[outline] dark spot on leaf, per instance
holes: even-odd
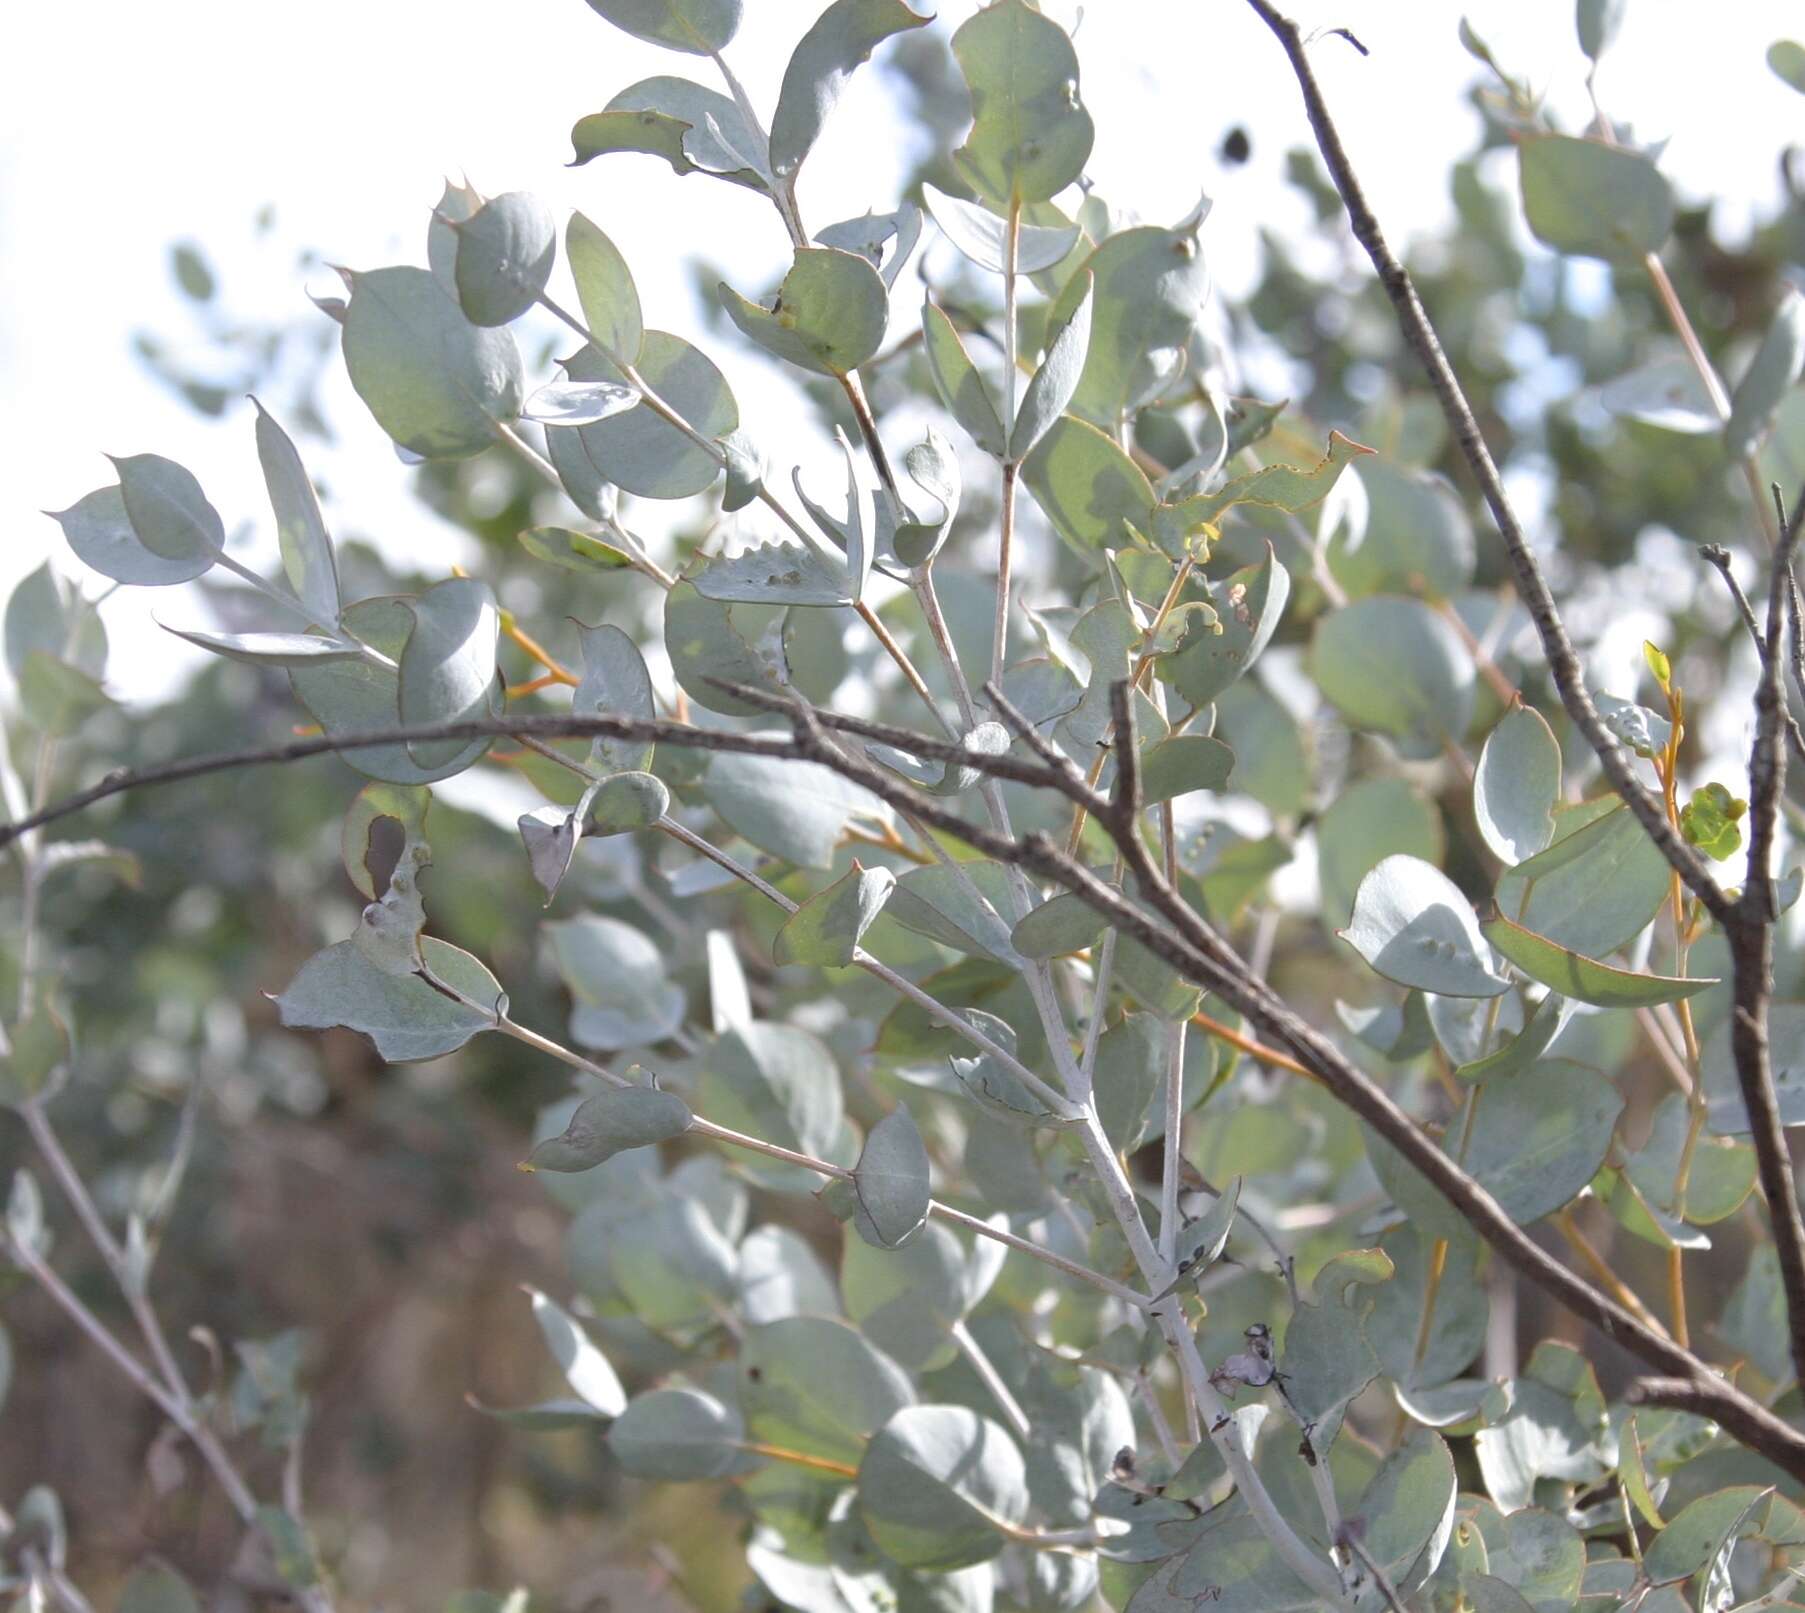
[[[1219,147],[1219,159],[1226,164],[1236,166],[1246,163],[1251,155],[1251,140],[1245,128],[1238,125],[1229,130]]]

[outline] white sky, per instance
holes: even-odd
[[[113,479],[101,453],[161,452],[198,474],[231,531],[248,520],[274,554],[246,403],[217,423],[199,417],[145,373],[128,346],[136,327],[178,338],[190,324],[167,267],[171,239],[199,241],[220,275],[225,306],[246,319],[310,314],[292,258],[303,245],[357,267],[423,260],[425,219],[444,175],[464,171],[482,192],[534,189],[560,212],[579,206],[615,238],[634,267],[650,323],[693,334],[698,320],[680,258],[703,247],[753,295],[775,276],[785,252],[774,214],[752,194],[629,156],[567,170],[569,126],[633,80],[659,72],[706,77],[709,64],[638,45],[574,0],[317,1],[302,9],[234,0],[90,0],[90,4],[15,7],[0,68],[0,594],[48,553],[68,576],[84,575],[44,515]],[[1218,198],[1205,239],[1224,295],[1249,284],[1261,227],[1296,236],[1309,220],[1276,175],[1283,152],[1309,135],[1277,45],[1238,0],[1091,0],[1077,35],[1084,95],[1100,130],[1090,173],[1111,204],[1174,220],[1206,189]],[[1672,136],[1664,165],[1684,196],[1720,195],[1731,227],[1773,203],[1777,149],[1805,137],[1805,102],[1768,73],[1761,57],[1774,37],[1805,32],[1798,0],[1631,0],[1628,26],[1599,76],[1604,104],[1642,137]],[[1394,242],[1446,218],[1446,164],[1470,147],[1477,123],[1463,96],[1477,69],[1455,41],[1461,5],[1434,0],[1294,0],[1305,23],[1353,27],[1372,56],[1326,39],[1315,58],[1352,153]],[[454,554],[455,545],[406,493],[408,477],[337,367],[325,399],[341,442],[306,454],[339,495],[329,521]],[[815,224],[895,205],[900,169],[880,78],[862,72],[804,174],[804,215]],[[1466,12],[1506,66],[1543,88],[1571,126],[1583,119],[1583,73],[1568,0],[1473,0]],[[201,624],[206,608],[180,589],[123,590],[106,607],[116,649],[109,687],[126,700],[159,694],[201,654],[156,631],[148,617]],[[748,0],[748,23],[728,54],[767,118],[790,46],[820,8],[816,0]],[[767,448],[782,448],[765,426],[784,399],[774,372],[739,346],[709,342]],[[1212,155],[1233,123],[1251,130],[1255,162],[1224,175]],[[278,208],[273,241],[257,242],[251,220],[270,201]],[[940,27],[957,25],[975,0],[944,0]],[[897,297],[898,332],[916,316],[913,298]],[[1046,2],[1069,25],[1070,0]]]

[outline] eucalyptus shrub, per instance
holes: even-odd
[[[518,541],[598,621],[524,629],[481,577],[452,574],[409,596],[346,598],[322,511],[291,437],[259,406],[254,433],[281,547],[280,579],[244,569],[195,477],[151,453],[56,517],[77,557],[115,583],[161,587],[226,567],[267,605],[264,629],[183,638],[284,675],[312,736],[102,779],[57,804],[57,753],[103,703],[104,640],[91,607],[40,570],[5,616],[30,778],[6,783],[24,907],[3,1089],[120,1285],[138,1340],[123,1343],[56,1274],[35,1175],[13,1179],[5,1247],[198,1449],[295,1598],[329,1608],[333,1581],[297,1494],[254,1495],[226,1438],[252,1428],[292,1451],[306,1422],[293,1360],[250,1351],[229,1398],[191,1388],[148,1297],[155,1228],[106,1224],[50,1118],[76,1039],[34,929],[56,870],[109,848],[43,831],[94,800],[163,779],[332,751],[364,778],[342,826],[343,871],[366,903],[354,933],[319,952],[275,996],[283,1025],[361,1031],[387,1061],[433,1060],[490,1035],[571,1073],[523,1161],[567,1212],[568,1299],[530,1295],[564,1391],[536,1406],[483,1409],[523,1429],[591,1428],[627,1475],[713,1485],[743,1532],[755,1603],[819,1612],[1340,1607],[1475,1610],[1777,1606],[1804,1568],[1805,1243],[1784,1129],[1805,1122],[1785,752],[1802,748],[1784,680],[1798,681],[1797,500],[1769,499],[1760,456],[1805,364],[1805,300],[1787,296],[1732,388],[1718,380],[1661,265],[1675,206],[1656,159],[1607,119],[1563,133],[1468,29],[1468,49],[1496,75],[1487,111],[1516,143],[1528,228],[1554,250],[1652,278],[1688,356],[1614,378],[1610,407],[1650,428],[1708,436],[1751,555],[1713,554],[1759,664],[1747,779],[1695,778],[1681,661],[1651,642],[1637,686],[1589,690],[1541,569],[1421,306],[1359,192],[1295,26],[1251,0],[1293,62],[1329,173],[1499,532],[1486,566],[1462,497],[1407,451],[1376,455],[1328,422],[1226,391],[1208,306],[1206,205],[1170,226],[1126,221],[1083,181],[1094,134],[1071,37],[1026,0],[992,0],[950,36],[971,119],[941,178],[852,220],[804,223],[797,181],[854,72],[888,39],[932,24],[901,0],[834,0],[798,42],[768,124],[727,68],[740,0],[589,0],[609,23],[717,70],[724,88],[664,75],[628,87],[572,131],[579,164],[633,152],[767,199],[795,254],[777,288],[718,289],[737,336],[799,372],[843,448],[845,495],[822,501],[745,422],[721,370],[686,338],[645,327],[630,265],[591,218],[450,186],[430,218],[425,266],[345,271],[346,298],[326,300],[355,390],[406,459],[513,453],[547,481],[563,513]],[[433,785],[504,759],[544,795],[519,821],[520,873],[544,893],[543,962],[569,993],[566,1025],[519,1023],[490,964],[431,932]],[[38,1489],[7,1518],[6,1566],[27,1605],[87,1605],[67,1575],[57,1499]],[[632,500],[700,501],[716,522],[671,555],[635,532]],[[930,227],[964,262],[912,318],[891,301]],[[539,309],[573,333],[556,373],[530,374],[510,327]],[[1516,1355],[1515,1305],[1539,1292],[1582,1324]],[[1686,1290],[1716,1242],[1745,1264],[1723,1309]],[[147,1566],[121,1606],[196,1606],[173,1571]],[[1271,884],[1308,845],[1320,897],[1275,906]],[[1622,9],[1581,0],[1579,43],[1597,61]],[[663,849],[658,896],[620,870]],[[1779,44],[1774,70],[1805,88],[1800,46]],[[1510,572],[1518,604],[1474,582]]]

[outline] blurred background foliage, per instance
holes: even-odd
[[[193,1150],[159,1275],[160,1308],[226,1385],[243,1368],[220,1339],[295,1349],[308,1403],[307,1484],[350,1605],[436,1606],[459,1586],[540,1585],[545,1607],[734,1607],[745,1583],[743,1552],[705,1491],[628,1485],[587,1432],[525,1438],[463,1405],[465,1391],[504,1406],[540,1399],[553,1376],[518,1285],[560,1287],[566,1210],[516,1167],[540,1111],[567,1093],[564,1071],[497,1036],[429,1065],[385,1066],[360,1036],[283,1031],[267,998],[317,947],[348,932],[360,906],[336,856],[339,819],[361,780],[334,762],[209,778],[102,804],[81,824],[137,858],[131,884],[96,866],[66,872],[44,922],[81,1030],[79,1072],[61,1103],[64,1132],[109,1213],[152,1204],[173,1152]],[[1538,517],[1531,523],[1578,640],[1595,643],[1629,604],[1667,619],[1665,645],[1698,712],[1747,684],[1741,645],[1726,656],[1731,606],[1692,548],[1750,544],[1749,508],[1714,435],[1680,436],[1610,413],[1597,388],[1674,348],[1664,315],[1641,271],[1559,259],[1526,244],[1517,197],[1482,178],[1482,155],[1512,137],[1505,100],[1483,80],[1470,92],[1485,116],[1485,140],[1446,171],[1458,226],[1416,246],[1409,265],[1501,462]],[[154,1436],[158,1419],[34,1293],[5,1302],[16,1367],[0,1420],[0,1496],[43,1481],[66,1497],[82,1580],[99,1599],[148,1550],[209,1579],[236,1538],[236,1525],[180,1447]],[[1241,365],[1290,377],[1292,413],[1275,442],[1288,459],[1321,451],[1299,419],[1334,425],[1394,460],[1445,473],[1479,522],[1442,426],[1311,151],[1290,154],[1289,180],[1315,208],[1332,273],[1268,235],[1258,291],[1223,314],[1228,392]],[[192,301],[193,330],[137,334],[141,359],[205,414],[252,390],[302,439],[334,430],[316,397],[320,368],[337,362],[337,326],[311,312],[278,329],[239,323],[199,241],[172,249],[171,269]],[[490,961],[524,1023],[560,1021],[563,997],[535,955],[540,909],[511,828],[440,793],[426,891],[436,933]],[[406,470],[422,503],[481,541],[483,572],[522,622],[609,619],[644,630],[634,584],[547,572],[515,543],[547,495],[518,461],[497,454]],[[1787,203],[1743,242],[1718,239],[1708,207],[1682,213],[1664,258],[1703,343],[1724,374],[1737,374],[1805,260],[1805,159],[1780,154]],[[78,744],[110,765],[139,765],[288,733],[298,712],[282,677],[221,661],[158,709],[95,719]],[[1195,1162],[1251,1172],[1346,1133],[1349,1122],[1305,1088],[1280,1105],[1203,1128]],[[674,914],[656,850],[626,836],[593,844],[576,877],[651,934],[692,931],[696,910]],[[883,58],[944,153],[968,116],[943,34],[923,29]],[[1260,906],[1278,987],[1320,1020],[1345,970],[1315,929]],[[968,497],[944,573],[970,568],[969,598],[946,582],[948,612],[988,640],[990,488]],[[397,570],[358,529],[356,508],[330,504],[349,596],[418,591],[444,569]],[[1474,594],[1495,606],[1494,655],[1538,705],[1551,699],[1507,605],[1501,549],[1481,538]],[[1319,784],[1359,765],[1328,742],[1273,762],[1293,830],[1306,823]],[[1787,488],[1805,481],[1805,391],[1792,391],[1762,466]],[[995,336],[1001,316],[993,283],[936,287],[971,329]],[[903,352],[873,388],[879,413],[930,387],[918,352]],[[1275,648],[1306,644],[1322,594],[1295,564],[1296,591]],[[1473,857],[1462,804],[1436,803],[1456,881]],[[714,922],[768,934],[769,917],[734,890],[714,895]],[[885,1004],[850,989],[836,1038],[858,1047]],[[1244,564],[1269,527],[1248,517],[1227,534],[1211,574]],[[73,1235],[59,1249],[70,1281],[103,1306],[101,1274]],[[1721,1302],[1744,1265],[1728,1240],[1703,1284]],[[1211,128],[1205,111],[1197,135],[1233,158],[1261,129]],[[1560,1336],[1571,1324],[1524,1300],[1523,1337]],[[703,1000],[697,948],[671,948],[677,979]],[[204,584],[224,628],[240,629],[241,595]],[[1690,735],[1693,765],[1716,732],[1742,733],[1734,710]],[[0,1170],[25,1157],[22,1133],[0,1124]],[[1631,1280],[1660,1256],[1637,1244],[1622,1254]],[[708,532],[705,508],[677,536],[684,553]],[[1078,562],[1052,545],[1040,557],[1078,582]],[[914,178],[946,183],[937,155]]]

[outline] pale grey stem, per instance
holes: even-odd
[[[1183,1457],[1169,1420],[1159,1400],[1156,1389],[1147,1373],[1143,1370],[1135,1372],[1134,1381],[1164,1457],[1175,1473],[1182,1464]]]
[[[951,1334],[960,1352],[980,1379],[1017,1437],[1025,1442],[1032,1436],[1032,1426],[1025,1412],[989,1358],[964,1322],[960,1320],[952,1325]]]

